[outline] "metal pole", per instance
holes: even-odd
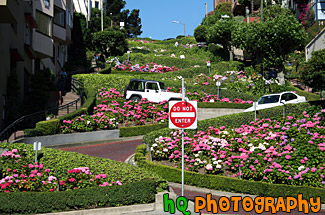
[[[220,99],[219,94],[219,85],[218,88],[218,99]]]
[[[256,105],[257,102],[254,102],[254,111],[255,115],[254,119],[255,123],[257,118],[256,115],[256,107],[257,103]]]
[[[184,26],[184,37],[186,37],[185,28],[185,23]]]
[[[184,196],[184,127],[182,130],[182,196]],[[184,80],[182,77],[182,101],[186,100],[185,99],[185,91]]]
[[[261,0],[261,22],[263,22],[263,1],[265,0]]]
[[[101,31],[103,31],[103,0],[101,0]]]

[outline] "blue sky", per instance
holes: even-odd
[[[162,40],[166,38],[176,38],[176,36],[184,34],[184,24],[174,23],[171,21],[179,21],[185,24],[186,35],[191,35],[193,36],[195,28],[200,24],[206,13],[206,9],[205,2],[207,2],[208,12],[212,10],[213,6],[213,0],[126,0],[126,5],[124,9],[129,9],[130,11],[133,9],[139,9],[142,26],[141,30],[143,32],[139,37],[152,37],[152,39],[157,39]]]

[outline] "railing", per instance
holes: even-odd
[[[79,108],[83,105],[84,101],[84,83],[76,79],[72,78],[71,81],[71,90],[78,94],[79,94],[79,98],[65,105],[41,111],[24,116],[23,116],[16,120],[8,126],[1,132],[0,133],[0,142],[5,141],[10,142],[9,138],[13,135],[13,140],[17,140],[17,131],[24,129],[31,128],[35,127],[36,123],[43,120],[46,120],[46,115],[49,114],[53,114],[56,119],[57,115],[58,117],[59,111],[67,110],[67,113],[69,113],[71,108],[75,105],[75,109],[78,109],[78,102],[80,102]],[[21,137],[23,136],[18,136]]]

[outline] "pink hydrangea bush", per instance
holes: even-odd
[[[105,174],[94,175],[88,167],[79,167],[68,170],[65,176],[60,175],[60,177],[47,168],[41,163],[29,163],[25,161],[28,159],[22,159],[22,154],[16,149],[4,152],[0,157],[1,163],[9,163],[7,168],[1,173],[2,177],[0,180],[0,192],[24,192],[33,191],[44,192],[63,191],[88,187],[122,185],[121,181],[113,181]]]
[[[280,120],[262,119],[237,128],[215,127],[209,127],[208,131],[199,131],[194,135],[189,135],[185,134],[184,142],[185,146],[185,153],[184,157],[187,169],[194,171],[204,171],[208,174],[222,174],[231,177],[239,177],[250,180],[263,181],[270,183],[324,187],[325,181],[324,177],[325,159],[324,155],[325,147],[325,119],[325,110],[312,115],[305,112],[298,117],[290,116]],[[174,162],[178,165],[181,159],[181,131],[175,131],[168,137],[161,137],[157,138],[151,148],[153,157],[158,160],[167,160]]]

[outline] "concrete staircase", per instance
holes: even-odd
[[[63,97],[63,101],[61,105],[59,106],[62,106],[74,101],[79,98],[79,95],[77,95],[71,92],[67,92]],[[81,101],[78,101],[77,106],[76,104],[64,109],[59,111],[57,117],[63,116],[76,110],[77,108],[78,110],[81,106]]]

